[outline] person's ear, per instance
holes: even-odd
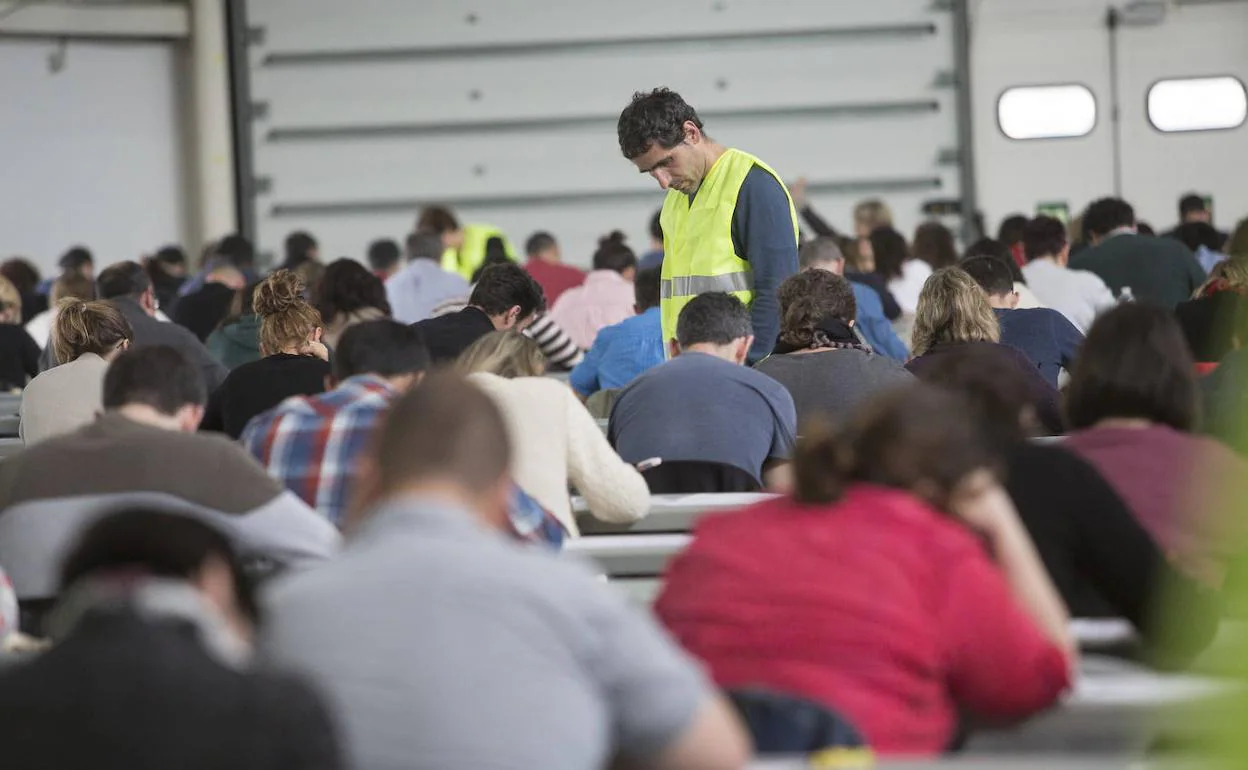
[[[1016,309],[1021,301],[1021,297],[1018,291],[1011,291],[1006,297],[1006,303],[1009,309]]]
[[[324,378],[324,389],[327,391],[331,391],[337,388],[338,383],[335,378],[331,375],[326,375]]]
[[[188,404],[179,409],[178,416],[179,428],[181,432],[192,433],[197,431],[204,415],[205,409],[204,405]]]
[[[737,346],[734,352],[734,358],[737,364],[744,364],[747,360],[749,352],[753,344],[755,337],[751,335],[737,341]]]
[[[1057,256],[1057,261],[1059,265],[1066,266],[1069,262],[1071,250],[1071,246],[1068,242],[1062,248]]]
[[[673,359],[677,357],[681,354],[681,349],[679,343],[674,338],[668,341],[669,358]]]
[[[509,474],[505,474],[497,482],[483,490],[477,501],[477,512],[483,524],[488,527],[506,533],[513,532],[510,516],[511,499],[515,486]]]
[[[683,125],[684,135],[684,139],[688,144],[695,145],[701,141],[703,135],[700,129],[691,121],[685,121]]]
[[[214,553],[207,556],[196,572],[194,583],[199,592],[216,611],[241,641],[250,643],[254,634],[253,626],[243,613],[238,603],[236,586],[231,568],[221,556]]]
[[[309,338],[309,342],[321,342],[323,338],[324,330],[322,327],[318,326],[319,327],[315,327],[312,333]]]

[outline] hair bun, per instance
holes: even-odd
[[[615,230],[607,235],[599,239],[599,246],[618,245],[624,245],[626,238],[625,234],[619,230]]]
[[[294,271],[283,269],[274,272],[260,283],[255,289],[253,307],[256,314],[262,316],[269,316],[282,313],[304,302],[303,294],[304,282]]]

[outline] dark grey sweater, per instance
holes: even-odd
[[[756,364],[756,369],[783,384],[789,391],[795,403],[800,433],[802,424],[820,413],[827,419],[837,422],[849,417],[857,406],[870,396],[893,387],[913,382],[914,378],[900,363],[884,356],[855,349],[833,349],[816,352],[773,355]]]

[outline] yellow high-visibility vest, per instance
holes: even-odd
[[[494,226],[481,224],[468,224],[463,226],[463,244],[457,249],[449,248],[444,251],[440,262],[443,269],[460,274],[467,280],[471,281],[473,275],[484,261],[487,241],[495,236],[502,240],[505,252],[512,261],[517,261],[516,254],[503,232]]]
[[[757,165],[777,179],[787,196],[794,230],[794,244],[798,238],[798,218],[787,189],[774,171],[755,157],[736,149],[728,149],[716,161],[704,179],[691,204],[687,194],[674,189],[668,191],[660,215],[664,244],[660,294],[662,329],[665,341],[675,339],[678,315],[694,296],[709,292],[725,292],[735,295],[749,308],[754,298],[753,276],[749,262],[736,254],[731,232],[734,213],[740,188],[751,169]]]

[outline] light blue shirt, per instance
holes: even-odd
[[[857,304],[857,327],[873,350],[882,355],[903,362],[908,358],[908,350],[895,333],[890,322],[885,317],[881,300],[875,290],[865,285],[849,281]]]
[[[580,364],[573,369],[569,381],[576,392],[586,397],[600,390],[622,388],[645,371],[664,362],[665,356],[661,325],[661,310],[656,306],[616,324],[600,329],[591,347]]]
[[[394,319],[405,324],[411,324],[430,318],[435,307],[444,301],[460,298],[467,299],[470,293],[470,286],[462,276],[443,270],[436,261],[418,257],[386,281],[385,288]]]

